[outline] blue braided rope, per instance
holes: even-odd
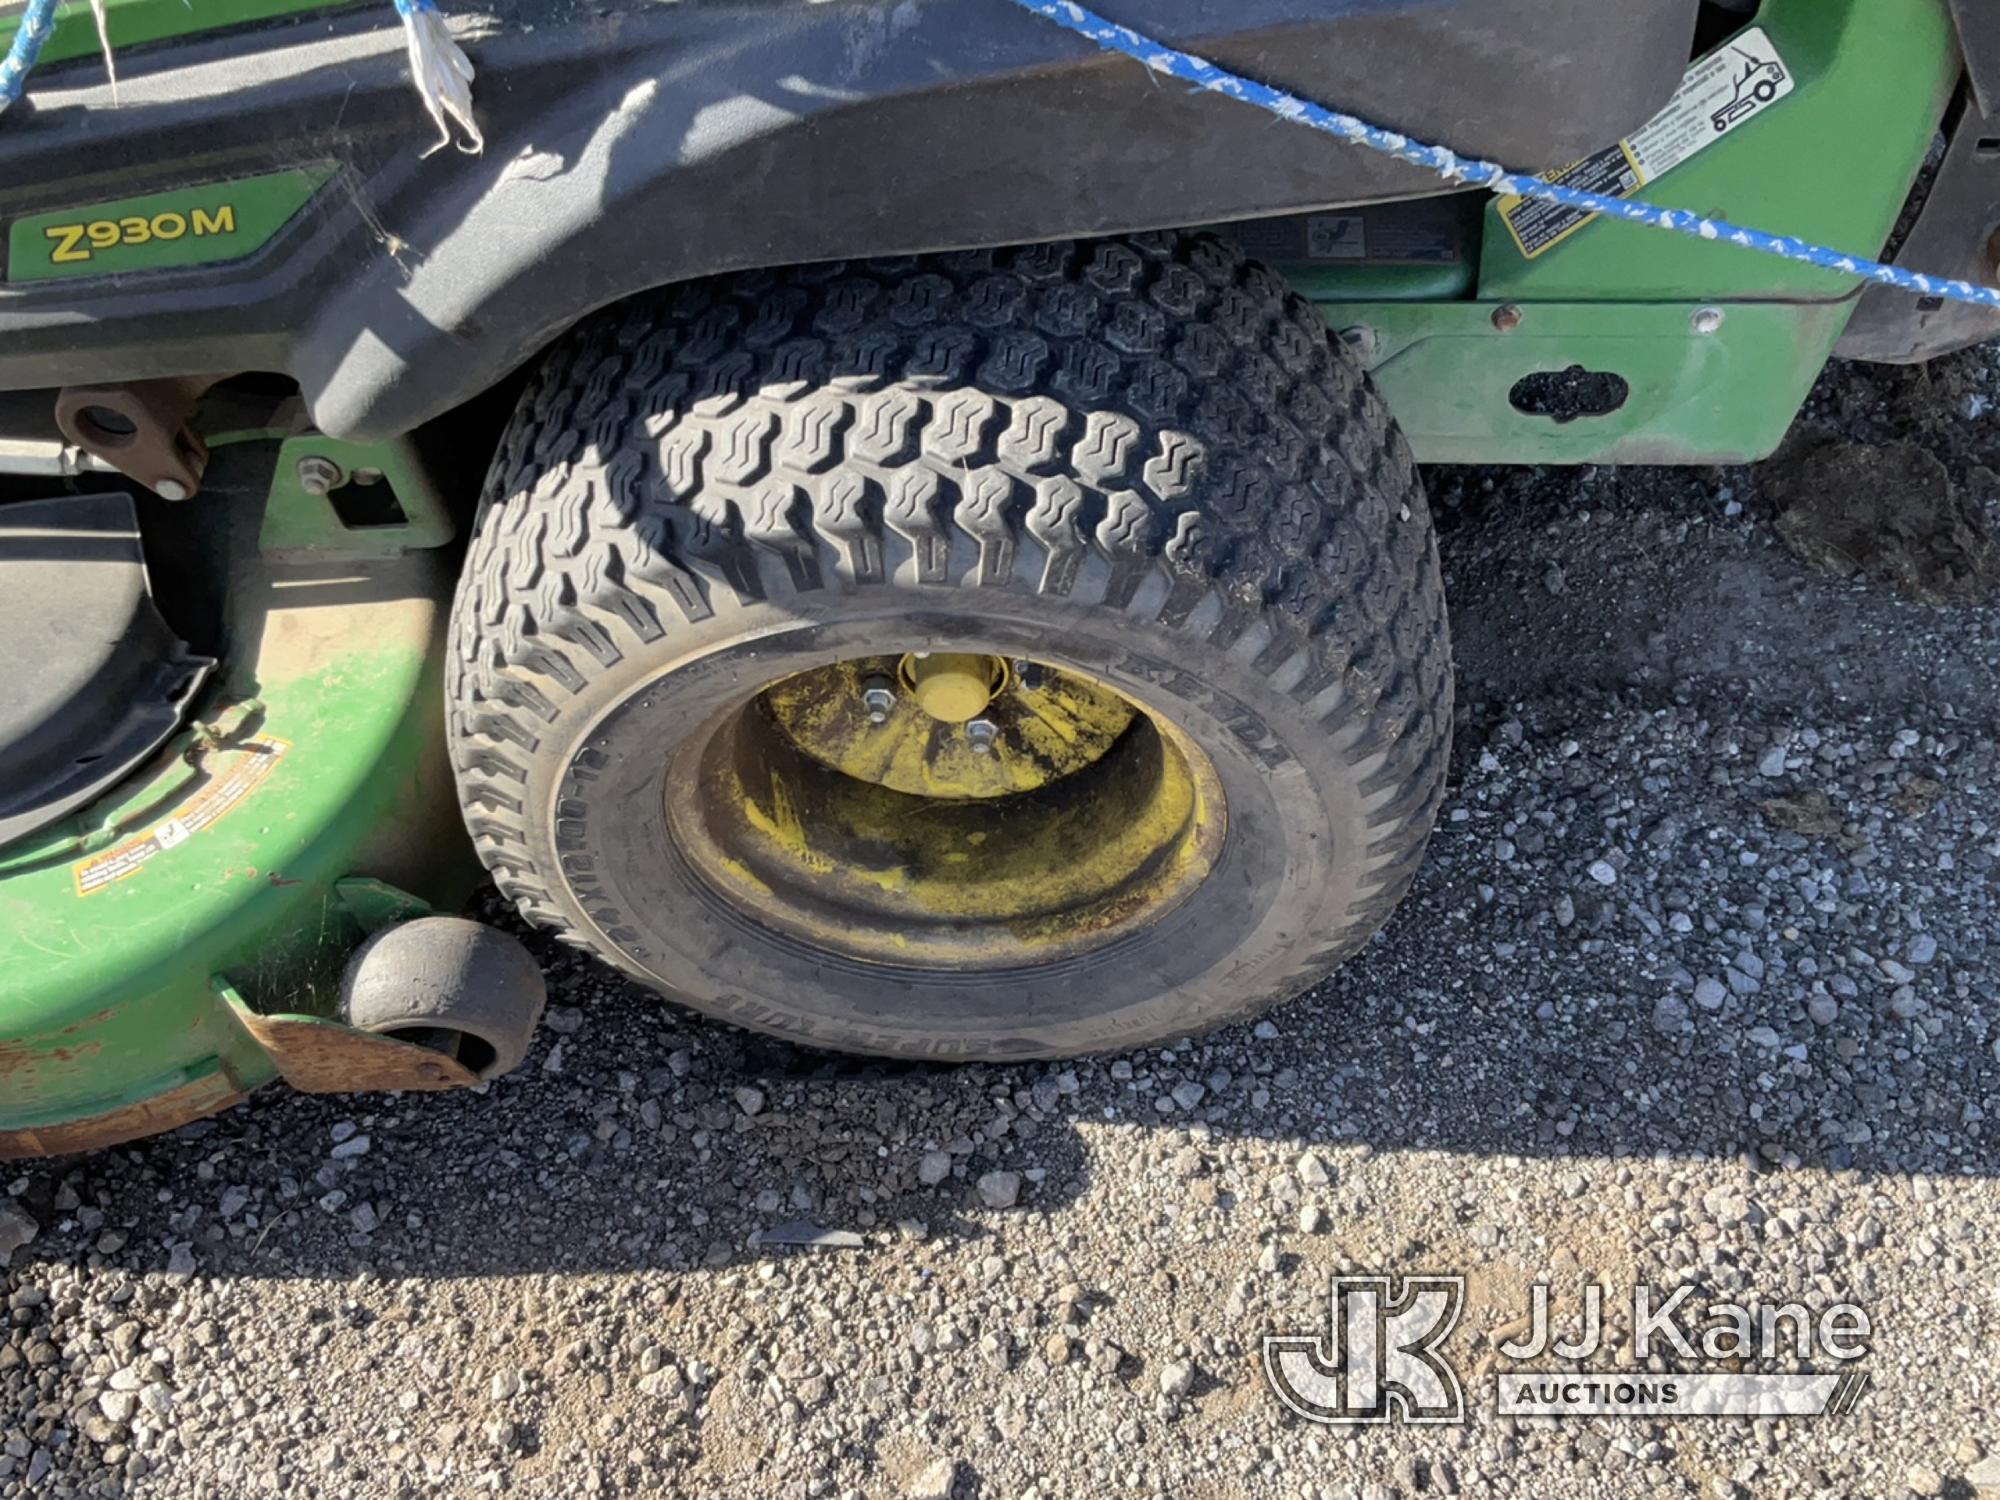
[[[23,94],[26,76],[35,64],[44,45],[54,29],[57,0],[31,0],[20,19],[20,23],[6,57],[0,60],[0,113],[16,102]]]
[[[1913,272],[1784,236],[1774,235],[1688,212],[1578,190],[1513,172],[1493,162],[1463,158],[1443,147],[1426,144],[1231,73],[1201,58],[1170,47],[1068,0],[1012,0],[1019,5],[1082,36],[1102,48],[1132,57],[1154,72],[1164,73],[1202,89],[1260,107],[1268,112],[1430,170],[1452,181],[1556,204],[1711,241],[1729,243],[1919,294],[1991,307],[2000,307],[2000,289]]]

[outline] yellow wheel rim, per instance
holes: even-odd
[[[988,656],[907,654],[846,660],[774,681],[693,735],[667,772],[666,803],[672,836],[704,882],[753,921],[862,960],[968,969],[1040,963],[1100,946],[1164,918],[1205,878],[1219,853],[1225,829],[1222,793],[1212,764],[1180,728],[1098,680],[1072,670]]]

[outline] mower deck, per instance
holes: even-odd
[[[365,561],[295,564],[255,555],[239,565],[230,593],[233,667],[214,702],[120,790],[0,853],[0,1158],[76,1150],[133,1138],[217,1111],[279,1074],[337,1082],[345,1055],[350,1087],[382,1087],[381,1048],[415,1056],[400,1088],[468,1082],[450,1061],[332,1023],[340,964],[361,935],[388,920],[426,908],[397,887],[440,901],[458,899],[475,875],[441,758],[437,639],[450,577],[435,553]]]

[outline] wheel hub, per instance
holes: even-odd
[[[948,723],[964,723],[975,719],[1006,684],[1010,665],[1000,657],[959,653],[908,653],[899,663],[899,673],[922,709],[933,718]]]
[[[859,658],[786,678],[762,694],[770,713],[794,744],[823,765],[857,779],[914,796],[947,799],[987,798],[1030,792],[1078,772],[1101,757],[1128,730],[1139,710],[1119,694],[1079,675],[990,655],[907,653],[900,657]]]

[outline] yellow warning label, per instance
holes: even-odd
[[[264,736],[213,754],[228,755],[232,761],[223,775],[201,787],[168,816],[142,834],[76,864],[73,869],[78,896],[87,896],[138,873],[152,858],[183,843],[220,820],[252,793],[291,747],[288,742]]]
[[[1511,195],[1502,198],[1498,208],[1523,256],[1532,260],[1580,229],[1597,216],[1570,207]],[[1544,177],[1553,184],[1610,197],[1623,198],[1634,194],[1648,179],[1624,141]]]
[[[1777,103],[1793,91],[1796,83],[1765,31],[1754,26],[1692,65],[1668,106],[1633,136],[1544,177],[1550,183],[1613,198],[1627,198]],[[1524,258],[1534,259],[1598,217],[1576,208],[1508,195],[1499,199],[1498,210]]]

